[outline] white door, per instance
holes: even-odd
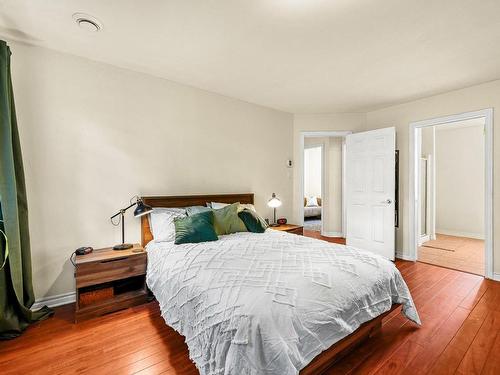
[[[381,129],[348,135],[346,141],[346,219],[347,223],[346,238],[347,245],[375,252],[391,260],[395,259],[395,141],[395,127]]]

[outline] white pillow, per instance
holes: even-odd
[[[175,237],[175,232],[174,219],[177,217],[185,217],[186,213],[184,208],[154,208],[149,217],[150,225],[154,240],[158,242],[167,242],[174,241]]]
[[[306,207],[318,207],[319,205],[317,199],[317,197],[307,197],[306,200]]]
[[[211,207],[213,209],[220,209],[225,207],[230,205],[226,203],[212,202],[211,202],[209,207]]]

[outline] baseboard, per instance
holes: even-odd
[[[493,280],[498,281],[500,281],[500,273],[493,273]]]
[[[321,232],[322,237],[323,236],[330,237],[341,237],[343,238],[344,236],[342,232],[330,232],[325,231]]]
[[[414,259],[408,255],[402,252],[396,251],[396,258],[409,261],[415,261],[415,259]]]
[[[76,300],[76,292],[70,292],[68,293],[46,297],[36,300],[30,310],[37,310],[44,306],[53,307],[59,306],[75,302]]]
[[[419,246],[420,246],[425,242],[430,241],[431,238],[430,235],[428,235],[420,237],[419,242]]]
[[[473,233],[456,231],[444,229],[436,229],[436,234],[440,234],[453,236],[470,238],[483,240],[485,239],[484,234]]]

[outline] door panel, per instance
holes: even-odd
[[[365,132],[352,134],[346,137],[346,213],[347,219],[346,244],[378,253],[391,260],[395,260],[395,230],[394,226],[395,194],[395,128],[386,128]]]

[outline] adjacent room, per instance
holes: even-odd
[[[304,166],[303,170],[304,192],[304,230],[314,232],[315,237],[319,235],[340,241],[344,238],[343,229],[345,217],[343,197],[343,176],[344,170],[343,165],[345,140],[344,136],[327,136],[319,132],[317,136],[310,132],[304,139]]]
[[[474,119],[426,127],[421,129],[420,190],[420,245],[417,256],[420,261],[469,272],[480,275],[485,274],[485,149],[484,135],[485,129],[485,118]]]
[[[323,181],[323,144],[317,145],[311,143],[310,145],[306,145],[304,149],[304,229],[317,232],[321,232],[322,228],[322,187]]]
[[[500,101],[500,1],[318,0],[106,0],[1,0],[0,5],[0,374],[5,375],[149,375],[275,375],[500,374],[500,132],[497,128]]]

